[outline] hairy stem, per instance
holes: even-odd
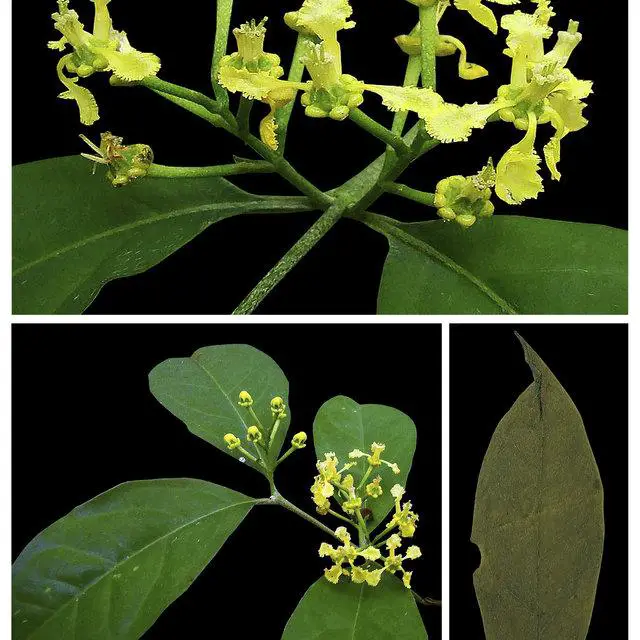
[[[432,6],[419,8],[421,45],[421,55],[422,83],[424,87],[434,89],[436,88],[436,54],[438,33],[437,16],[439,3],[434,3]]]
[[[182,178],[205,177],[234,175],[250,173],[273,173],[275,170],[271,163],[264,161],[245,161],[236,163],[199,167],[178,167],[153,164],[150,166],[146,177],[165,178]]]
[[[238,306],[233,312],[234,315],[242,315],[252,313],[274,288],[298,263],[335,224],[345,212],[345,206],[340,203],[328,208],[297,242],[254,288],[250,293]]]

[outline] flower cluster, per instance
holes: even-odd
[[[399,485],[395,485],[390,491],[396,499],[395,512],[386,529],[370,543],[367,535],[361,536],[361,545],[355,546],[351,541],[351,537],[344,525],[335,531],[336,537],[342,542],[342,546],[334,547],[327,543],[322,543],[319,549],[319,557],[329,557],[334,564],[323,572],[327,580],[335,584],[344,576],[350,578],[353,583],[366,583],[370,586],[377,586],[384,571],[393,574],[400,572],[405,586],[409,588],[413,571],[407,571],[403,561],[418,559],[422,555],[419,547],[411,544],[404,554],[398,553],[404,538],[411,538],[415,533],[418,516],[411,511],[412,504],[408,501],[401,506],[399,502],[405,490]],[[379,547],[384,547],[387,552],[384,556]]]
[[[508,32],[506,53],[512,60],[511,82],[498,90],[498,101],[507,102],[498,113],[501,119],[526,132],[523,139],[508,151],[497,165],[496,194],[509,204],[518,204],[529,198],[535,198],[544,188],[539,171],[540,159],[534,147],[538,125],[550,123],[556,132],[544,147],[544,158],[553,180],[560,180],[557,164],[560,160],[560,142],[566,135],[584,128],[588,123],[582,113],[587,104],[583,101],[592,93],[592,82],[577,79],[566,66],[571,55],[582,39],[577,22],[571,20],[566,31],[559,31],[553,48],[545,54],[543,42],[554,33],[549,23],[554,14],[549,0],[533,0],[538,4],[535,13],[529,14],[519,11],[503,17],[501,25]]]
[[[351,535],[344,526],[338,528],[335,533],[336,538],[342,542],[342,546],[334,547],[325,542],[320,546],[319,556],[330,558],[334,565],[324,571],[325,576],[330,582],[337,583],[341,576],[349,577],[352,582],[377,586],[384,571],[393,574],[401,571],[404,584],[409,589],[412,573],[404,568],[403,561],[417,559],[421,554],[420,549],[414,545],[409,547],[404,555],[398,553],[403,538],[413,537],[419,517],[412,510],[411,502],[400,503],[405,489],[397,483],[389,491],[395,502],[394,513],[382,533],[370,541],[370,532],[365,521],[371,512],[367,505],[370,500],[376,501],[384,495],[383,479],[380,474],[371,479],[374,470],[386,468],[396,475],[400,473],[399,465],[381,458],[386,445],[373,442],[369,454],[356,449],[349,454],[350,461],[339,468],[339,461],[334,452],[325,453],[323,460],[317,462],[317,472],[311,490],[316,509],[322,515],[329,513],[346,521],[358,531],[360,544],[356,546],[351,541]],[[353,474],[345,472],[355,467],[361,459],[368,465],[357,484]],[[345,516],[331,510],[331,498],[337,502]],[[387,552],[385,557],[379,547],[384,547]]]
[[[357,523],[359,517],[363,517],[361,512],[368,498],[376,499],[382,495],[381,476],[376,477],[369,484],[365,484],[375,468],[385,465],[392,470],[394,474],[399,474],[400,470],[397,464],[382,459],[381,455],[386,445],[373,442],[371,446],[371,453],[368,454],[356,449],[349,453],[349,461],[338,470],[339,462],[334,452],[325,453],[325,460],[318,461],[316,467],[319,473],[315,476],[311,491],[316,510],[322,515],[326,515],[331,509],[330,498],[334,498],[338,503],[342,511],[353,517]],[[355,466],[359,458],[365,458],[369,465],[357,487],[355,484],[354,475],[344,473]]]
[[[123,81],[138,81],[158,73],[161,61],[153,54],[138,51],[131,46],[125,32],[114,30],[107,5],[111,0],[94,0],[95,12],[93,31],[87,32],[76,11],[69,9],[69,0],[58,0],[58,12],[53,13],[54,26],[62,35],[61,40],[49,42],[49,48],[63,52],[69,46],[73,51],[62,56],[57,67],[58,78],[66,89],[59,97],[76,101],[80,112],[80,119],[83,124],[90,125],[99,119],[98,105],[92,93],[86,88],[78,85],[79,78],[85,78],[96,72],[111,72],[116,79]],[[65,70],[69,73],[77,77],[65,76]]]
[[[249,427],[245,425],[245,434],[246,440],[253,448],[254,454],[243,447],[241,438],[232,433],[225,434],[223,439],[229,450],[238,452],[242,461],[249,460],[271,471],[271,465],[267,463],[270,451],[281,422],[286,416],[286,405],[284,399],[278,395],[270,400],[270,408],[272,416],[272,424],[268,429],[262,424],[253,407],[254,401],[250,393],[243,389],[238,396],[238,405],[247,411]],[[293,452],[306,446],[307,435],[303,432],[298,432],[293,436],[289,450],[276,462],[276,466]]]

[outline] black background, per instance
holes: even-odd
[[[453,326],[450,333],[451,427],[450,473],[451,524],[450,535],[450,568],[451,638],[470,640],[484,640],[482,622],[473,587],[472,574],[479,563],[480,555],[476,546],[470,542],[475,491],[482,461],[496,425],[533,379],[513,330],[517,330],[547,364],[572,398],[581,414],[600,472],[604,487],[605,541],[603,562],[588,640],[607,640],[612,637],[627,638],[627,628],[627,481],[628,422],[627,405],[627,325],[611,325]]]
[[[159,163],[181,165],[228,163],[231,153],[248,154],[239,142],[142,88],[112,90],[101,73],[84,82],[96,92],[102,119],[88,131],[79,123],[76,106],[56,98],[61,88],[54,72],[58,53],[46,50],[46,41],[57,37],[49,17],[56,4],[51,2],[14,2],[14,161],[18,163],[86,151],[76,135],[84,131],[96,140],[100,131],[109,130],[125,137],[125,142],[151,144]],[[600,3],[581,0],[557,0],[554,26],[565,29],[569,17],[580,21],[584,40],[571,58],[570,67],[578,77],[595,81],[595,95],[589,97],[588,128],[563,140],[562,180],[559,184],[545,178],[546,193],[518,208],[499,205],[497,212],[626,226],[627,68],[623,4],[614,11],[604,11]],[[229,313],[267,271],[306,230],[316,214],[239,217],[216,224],[175,255],[143,275],[108,284],[88,312],[92,313]],[[355,222],[344,220],[292,272],[260,308],[261,313],[374,313],[378,284],[386,250],[385,238]],[[179,4],[144,0],[114,0],[110,6],[116,28],[127,31],[135,48],[157,53],[162,60],[161,78],[209,93],[209,70],[215,20],[215,0],[182,0]],[[286,155],[303,174],[323,189],[334,187],[361,169],[381,152],[381,145],[351,123],[307,119],[299,107],[294,110]],[[400,0],[361,2],[354,0],[356,28],[342,33],[344,71],[375,84],[401,84],[406,60],[391,38],[409,31],[417,19],[415,6]],[[463,38],[472,61],[488,67],[492,75],[470,83],[457,78],[455,58],[440,59],[439,91],[453,102],[490,101],[499,85],[509,81],[510,60],[502,54],[505,31],[497,39],[463,12],[450,9],[442,21],[442,31]],[[436,181],[450,174],[474,174],[492,154],[496,160],[521,136],[512,126],[494,125],[474,134],[469,144],[442,145],[409,170],[402,180],[415,187],[432,191]],[[266,50],[279,53],[287,65],[297,36],[280,20],[283,12],[299,8],[300,0],[269,2],[246,0],[236,3],[233,24],[269,13]],[[432,211],[387,195],[375,207],[375,211],[409,221],[431,219]],[[267,176],[233,178],[238,185],[260,193],[294,193],[279,177]],[[391,117],[376,96],[369,96],[364,109],[382,122],[389,123]],[[92,25],[92,5],[86,0],[72,2],[86,24]],[[540,142],[549,138],[549,127],[540,128]],[[499,16],[506,9],[492,5]],[[525,1],[525,11],[535,5]]]
[[[305,429],[310,435],[315,412],[327,399],[343,393],[362,403],[388,404],[407,413],[418,426],[418,445],[407,489],[421,518],[415,538],[425,555],[415,566],[414,588],[422,594],[439,598],[441,581],[441,538],[440,325],[402,326],[405,349],[394,336],[400,328],[390,325],[361,326],[323,325],[235,326],[219,325],[13,325],[13,548],[14,558],[31,538],[77,505],[123,481],[148,478],[189,477],[205,479],[257,497],[269,495],[265,479],[197,437],[157,402],[148,390],[147,373],[165,358],[190,355],[196,349],[210,344],[248,343],[268,354],[280,365],[290,381],[289,404],[293,421],[289,433]],[[181,598],[169,607],[145,639],[221,637],[218,625],[230,625],[236,637],[278,638],[302,594],[327,565],[316,554],[324,534],[284,509],[255,508],[225,544],[212,563]],[[309,490],[315,470],[312,445],[290,457],[275,476],[280,490],[293,502],[313,514]],[[440,608],[422,609],[431,640],[440,638]],[[421,364],[418,378],[410,363],[417,361]]]

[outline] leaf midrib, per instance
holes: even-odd
[[[364,584],[360,584],[360,592],[357,606],[355,614],[353,627],[352,631],[351,640],[355,640],[355,637],[360,610],[363,598],[364,590]]]
[[[390,244],[393,238],[407,246],[424,254],[430,258],[437,261],[457,275],[467,280],[478,289],[498,307],[503,314],[518,315],[517,309],[499,295],[482,280],[467,270],[452,259],[438,250],[433,246],[405,231],[399,227],[390,219],[379,215],[366,212],[361,219],[368,226],[386,236]]]
[[[35,634],[39,632],[70,605],[76,602],[78,598],[83,597],[92,588],[98,584],[105,578],[109,576],[113,571],[159,542],[180,531],[185,528],[228,509],[233,508],[247,504],[255,504],[255,498],[230,505],[221,508],[198,517],[178,527],[155,539],[130,555],[122,561],[117,563],[106,572],[90,583],[82,590],[68,600],[29,635],[24,640],[30,640]]]

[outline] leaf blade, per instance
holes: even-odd
[[[495,314],[512,312],[532,314],[624,314],[627,309],[627,235],[624,231],[599,225],[572,223],[515,216],[496,216],[467,231],[441,221],[389,224],[378,216],[371,219],[371,226],[388,236],[390,247],[381,282],[378,301],[378,313],[447,314]]]
[[[146,179],[117,190],[98,176],[91,176],[89,164],[80,157],[70,156],[17,165],[13,172],[13,254],[14,266],[13,289],[13,309],[16,314],[80,313],[92,302],[104,284],[114,279],[140,273],[157,264],[190,241],[210,225],[229,217],[248,213],[305,210],[301,199],[254,196],[239,189],[223,178],[163,179]]]
[[[482,555],[481,565],[474,575],[474,584],[488,640],[499,640],[516,637],[526,640],[547,637],[583,638],[587,636],[602,556],[604,536],[603,491],[598,469],[579,413],[566,391],[535,351],[521,339],[534,379],[499,424],[489,446],[478,481],[472,536]],[[573,591],[567,600],[567,588]]]
[[[398,410],[384,405],[370,404],[361,405],[346,396],[337,396],[324,403],[317,413],[313,427],[315,451],[318,459],[324,459],[324,454],[333,451],[340,461],[341,465],[349,461],[348,454],[355,449],[368,453],[373,442],[385,444],[386,448],[382,456],[385,460],[397,463],[400,468],[400,474],[394,474],[384,464],[373,471],[371,480],[378,474],[382,475],[384,492],[382,496],[369,502],[367,506],[372,510],[372,519],[367,523],[371,530],[378,526],[393,507],[394,501],[388,490],[397,482],[405,487],[415,451],[417,435],[415,425],[409,416]],[[365,460],[361,459],[358,465],[347,472],[353,475],[357,485],[368,467]]]
[[[406,589],[397,578],[384,574],[378,587],[342,582],[336,585],[331,584],[323,577],[313,584],[304,595],[285,627],[282,640],[368,640],[372,638],[393,638],[397,640],[427,640],[427,634],[410,590]]]
[[[226,539],[242,521],[254,504],[253,499],[221,486],[199,480],[183,479],[165,479],[124,483],[83,504],[47,528],[27,545],[13,565],[13,640],[71,640],[77,638],[136,640],[151,626],[166,607],[184,592],[215,555]]]
[[[229,451],[223,439],[224,435],[229,432],[244,440],[245,432],[253,423],[247,410],[238,406],[239,391],[247,390],[254,399],[253,408],[265,428],[270,429],[272,422],[270,400],[276,396],[288,399],[288,380],[280,368],[270,357],[249,345],[217,345],[198,349],[190,358],[171,358],[157,365],[149,374],[150,390],[159,402],[184,423],[190,431],[224,452],[238,458],[235,452]],[[272,459],[277,458],[287,433],[291,412],[287,406],[287,416],[282,422],[276,435],[271,453]],[[262,472],[261,467],[247,460],[248,465]],[[256,453],[249,446],[250,453]],[[248,446],[246,439],[242,445]]]

